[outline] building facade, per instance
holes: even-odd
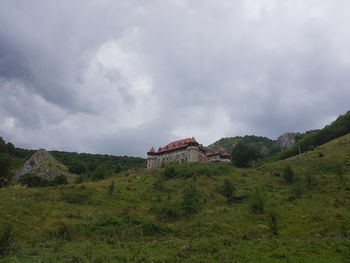
[[[226,152],[222,153],[219,151],[215,151],[217,152],[213,152],[207,153],[208,162],[216,162],[225,163],[229,163],[231,162],[230,155]]]
[[[179,163],[188,162],[208,162],[218,155],[209,155],[212,154],[207,152],[201,143],[200,145],[193,137],[172,142],[163,147],[159,147],[158,152],[152,147],[147,153],[148,156],[147,161],[147,168],[151,168],[160,167],[169,163],[175,162]],[[219,155],[219,159],[215,158],[216,162],[220,162],[227,158],[229,159],[229,154]],[[225,158],[221,158],[222,155]]]

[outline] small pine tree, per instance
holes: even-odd
[[[113,195],[114,193],[115,187],[115,183],[113,180],[108,187],[107,190],[108,195]]]
[[[232,202],[234,197],[234,195],[236,191],[236,189],[234,185],[230,180],[226,179],[225,179],[222,185],[218,188],[218,192],[225,197],[226,197],[228,203]]]
[[[182,206],[184,211],[189,214],[193,214],[198,212],[200,207],[201,202],[200,197],[200,192],[198,188],[193,184],[189,184],[184,190],[182,196]]]
[[[250,201],[250,206],[252,210],[256,213],[261,214],[263,214],[265,210],[266,196],[265,190],[262,188],[257,188],[253,190]]]
[[[11,225],[5,225],[1,227],[0,232],[0,257],[5,256],[9,253],[14,244],[13,237],[13,230]]]
[[[268,223],[271,231],[274,235],[278,235],[278,220],[277,213],[275,212],[270,212],[268,216]]]
[[[286,181],[286,182],[291,183],[292,183],[296,180],[295,175],[295,174],[292,168],[289,165],[285,167],[284,171],[283,176]]]

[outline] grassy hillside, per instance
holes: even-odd
[[[300,174],[300,182],[289,184],[282,178],[271,174],[269,169],[264,172],[245,169],[236,169],[229,165],[197,164],[176,165],[172,168],[167,168],[166,175],[162,169],[147,170],[138,169],[120,173],[102,181],[56,187],[34,188],[27,188],[16,186],[0,189],[0,227],[8,235],[0,234],[1,247],[9,248],[0,262],[313,262],[317,263],[350,262],[350,184],[347,177],[341,183],[332,172],[315,175],[316,184],[308,185]],[[236,190],[233,202],[229,203],[218,191],[226,179],[234,183]],[[327,145],[322,150],[325,155],[323,161],[332,154]],[[278,163],[273,169],[283,166],[287,163]],[[335,142],[339,147],[350,148]],[[306,153],[309,157],[315,153]]]
[[[278,153],[277,158],[280,159],[285,159],[298,154],[300,148],[301,152],[304,152],[310,150],[325,143],[342,136],[350,133],[350,110],[345,114],[340,116],[333,122],[329,125],[325,126],[323,129],[309,132],[304,135],[294,146],[287,149]]]
[[[340,172],[344,174],[350,174],[350,133],[348,134],[333,140],[327,143],[317,147],[310,151],[306,151],[300,155],[294,156],[287,159],[274,162],[273,163],[264,165],[261,169],[265,171],[276,172],[281,173],[284,168],[288,165],[292,166],[298,173],[303,174],[316,174],[314,175],[332,174],[336,175]]]

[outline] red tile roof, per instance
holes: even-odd
[[[153,154],[151,153],[155,154],[156,153],[154,147],[153,147],[149,150],[148,154],[150,153]]]
[[[164,147],[160,147],[157,153],[161,153],[174,150],[177,149],[183,148],[188,146],[189,143],[194,143],[198,144],[198,143],[193,136],[192,138],[190,138],[174,141],[168,144]]]

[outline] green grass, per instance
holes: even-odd
[[[306,154],[301,163],[293,159],[271,164],[260,171],[247,169],[236,169],[229,165],[211,164],[187,164],[175,166],[176,177],[164,178],[163,169],[139,169],[121,173],[99,182],[40,188],[26,188],[18,185],[0,190],[0,228],[5,225],[12,225],[13,237],[10,251],[0,262],[277,262],[335,262],[349,262],[350,254],[350,182],[346,180],[340,184],[337,176],[331,171],[317,172],[317,162],[322,158],[322,165],[331,164],[331,158],[346,160],[349,147],[343,137],[344,145],[336,141],[320,147],[320,151],[324,152],[324,157],[319,159],[317,151]],[[182,210],[182,192],[189,184],[195,184],[200,191],[201,205],[197,214],[187,214]],[[318,183],[310,186],[304,180],[291,184],[273,173],[289,164],[301,178],[303,171],[312,171]],[[228,204],[226,198],[218,193],[218,187],[222,185],[225,179],[232,181],[236,188],[236,197],[234,202]],[[258,188],[263,189],[265,197],[265,213],[259,214],[251,208],[252,197]],[[277,213],[278,235],[274,235],[269,226],[269,212]],[[108,189],[114,180],[114,190],[112,195]],[[300,196],[295,196],[296,185],[300,188]],[[347,167],[344,171],[345,179],[349,175]]]
[[[326,174],[337,174],[339,167],[342,167],[344,173],[349,174],[350,170],[350,133],[329,142],[316,148],[312,151],[308,151],[303,153],[299,156],[294,156],[290,158],[272,163],[261,167],[261,170],[266,171],[281,173],[284,168],[288,165],[292,166],[300,175],[311,174],[319,175]]]

